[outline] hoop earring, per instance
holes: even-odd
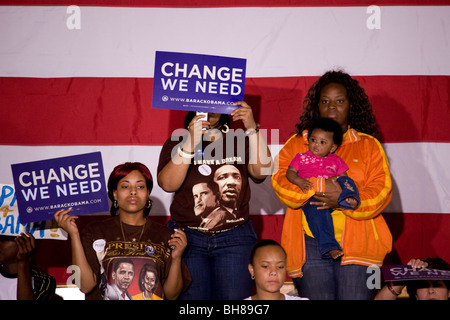
[[[118,208],[118,204],[117,200],[114,200],[113,206],[115,206],[113,207],[117,209]]]
[[[150,200],[147,200],[146,207],[147,208],[151,208],[152,206],[152,200],[148,199]]]
[[[221,129],[222,133],[228,133],[229,129],[229,126],[226,124],[224,124]]]

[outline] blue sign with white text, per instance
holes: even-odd
[[[152,108],[156,108],[191,111],[195,111],[230,114],[236,107],[232,103],[244,100],[245,75],[246,67],[246,59],[207,55],[158,51],[156,53],[152,104]]]
[[[67,209],[72,207],[71,215],[78,215],[109,211],[109,207],[102,160],[100,152],[90,153],[11,165],[20,220],[23,223],[42,221],[52,219],[55,212],[61,209]]]

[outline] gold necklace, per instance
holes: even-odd
[[[127,242],[126,238],[125,238],[122,222],[123,221],[119,220],[120,221],[120,225],[121,229],[124,242]],[[141,233],[137,242],[140,242],[141,238],[143,234],[143,232],[145,228],[147,220],[146,220],[143,226],[142,227]],[[133,237],[132,242],[136,242],[136,238],[134,238]]]

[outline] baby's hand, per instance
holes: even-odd
[[[358,203],[356,199],[352,197],[349,197],[344,200],[354,209],[357,207]]]
[[[311,182],[306,178],[302,178],[298,177],[297,184],[304,193],[306,193],[306,192],[314,187],[314,184]]]

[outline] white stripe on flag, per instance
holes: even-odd
[[[396,6],[380,7],[379,29],[369,29],[372,13],[367,13],[367,7],[328,7],[210,8],[176,8],[80,7],[80,29],[70,30],[66,24],[73,13],[66,13],[67,7],[37,6],[0,6],[0,76],[45,77],[153,77],[154,55],[156,50],[202,53],[244,58],[248,59],[247,77],[302,76],[319,75],[333,66],[345,68],[352,75],[450,75],[450,37],[449,26],[450,6]]]
[[[421,213],[450,213],[450,184],[450,172],[446,163],[450,149],[450,144],[440,143],[386,143],[384,147],[390,163],[394,192],[392,201],[385,211],[390,212]],[[168,215],[172,195],[163,191],[156,183],[156,173],[161,146],[41,146],[37,147],[25,146],[0,146],[2,153],[0,160],[0,184],[13,184],[10,164],[33,161],[98,151],[101,151],[104,164],[106,178],[116,165],[128,161],[136,161],[145,163],[150,169],[155,183],[152,193],[154,204],[152,215]],[[286,208],[281,205],[270,185],[270,178],[261,184],[252,184],[252,193],[258,196],[253,196],[251,202],[251,214],[284,214]],[[272,145],[271,149],[274,157],[283,145]]]

